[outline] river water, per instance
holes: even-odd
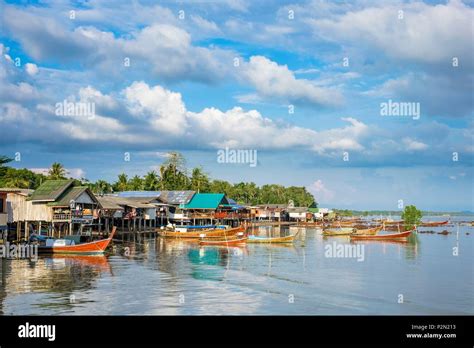
[[[194,242],[158,238],[134,240],[115,245],[108,257],[40,257],[36,262],[29,260],[1,260],[0,312],[5,315],[45,315],[50,314],[73,315],[300,315],[421,314],[474,314],[474,227],[454,224],[447,227],[423,228],[406,243],[388,242],[352,242],[346,237],[323,237],[320,229],[288,227],[260,227],[257,232],[262,235],[283,235],[299,232],[293,246],[249,244],[243,247],[226,247],[200,246]],[[468,217],[458,217],[451,221],[472,220]],[[446,235],[437,233],[448,230]]]

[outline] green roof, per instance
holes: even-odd
[[[221,203],[224,199],[224,193],[195,193],[189,203],[184,205],[184,209],[216,209]],[[226,201],[223,203],[227,203]]]
[[[68,207],[71,203],[71,201],[76,200],[83,192],[88,191],[88,187],[80,186],[76,186],[78,187],[72,187],[67,189],[56,201],[47,204],[50,206]],[[94,196],[90,195],[94,201],[95,200],[96,200]]]
[[[68,187],[72,185],[73,180],[47,180],[38,187],[29,198],[29,200],[34,201],[48,201],[52,202],[56,200]]]

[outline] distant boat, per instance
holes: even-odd
[[[174,231],[158,230],[158,234],[162,237],[183,238],[194,238],[192,239],[200,238],[204,236],[210,236],[208,237],[217,236],[231,236],[244,231],[246,229],[242,226],[226,229],[217,228],[217,229],[201,230],[189,232],[180,232]]]
[[[247,242],[250,243],[270,243],[268,244],[275,243],[293,243],[294,239],[297,234],[296,232],[296,234],[282,237],[265,237],[252,235],[248,236],[248,238]]]
[[[360,235],[354,234],[350,236],[351,240],[407,240],[407,239],[411,234],[414,230],[415,229],[407,231],[406,231],[398,233],[385,234],[369,235]]]
[[[447,225],[449,222],[449,220],[444,220],[446,221],[437,222],[439,221],[425,222],[421,222],[423,223],[419,226],[426,227],[435,227]]]
[[[103,254],[110,243],[116,231],[116,227],[114,226],[108,238],[90,242],[84,243],[75,244],[74,241],[67,239],[44,239],[45,245],[38,245],[38,253],[57,254],[65,254],[88,255],[98,255]]]
[[[370,228],[364,229],[356,229],[355,233],[353,234],[358,235],[375,235],[380,231],[382,230],[383,226],[379,226],[377,227]]]
[[[323,236],[346,236],[350,235],[354,233],[356,229],[355,229],[351,227],[343,227],[339,228],[331,228],[323,230]]]
[[[215,246],[224,245],[237,245],[245,243],[248,239],[248,237],[241,232],[240,235],[234,236],[232,236],[228,238],[219,238],[201,239],[199,242],[200,245],[217,245]]]

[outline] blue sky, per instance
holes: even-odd
[[[22,158],[13,166],[42,170],[55,161],[63,162],[73,176],[114,181],[120,172],[142,175],[163,163],[165,151],[178,150],[185,154],[189,167],[201,165],[212,177],[237,182],[275,183],[308,187],[322,206],[358,209],[397,209],[399,200],[430,210],[474,210],[473,165],[474,144],[473,119],[473,64],[472,1],[429,1],[272,1],[256,2],[240,0],[195,2],[153,1],[113,2],[103,1],[0,2],[0,126],[2,130],[1,153],[13,157],[18,151]],[[216,152],[225,148],[258,150],[258,165],[218,163]],[[80,114],[65,116],[56,114],[55,105],[64,101],[94,105],[94,117]],[[419,105],[419,118],[412,114],[388,116],[381,115],[381,103],[389,102]],[[124,161],[124,152],[130,153],[131,161]]]

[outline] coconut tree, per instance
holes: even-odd
[[[157,190],[159,187],[159,178],[156,172],[154,170],[147,173],[144,178],[143,183],[144,190],[151,191]]]
[[[48,172],[50,180],[51,179],[65,179],[66,171],[64,167],[61,163],[55,162],[51,165],[51,167]]]
[[[117,191],[126,191],[128,188],[128,176],[124,173],[122,173],[118,175],[118,181],[114,183],[114,190]]]

